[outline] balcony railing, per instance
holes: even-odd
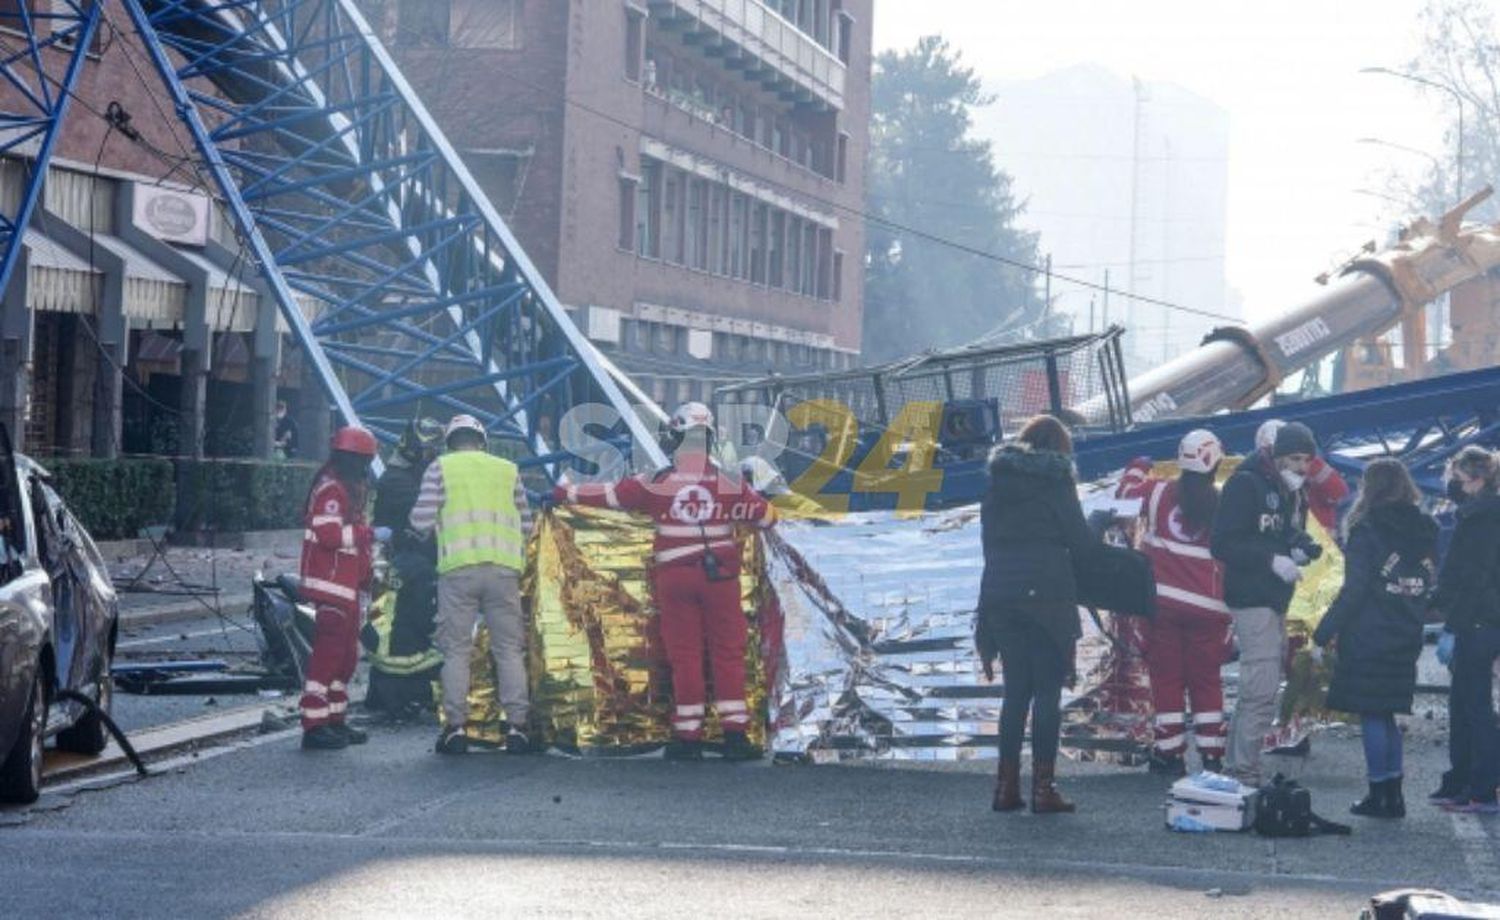
[[[835,109],[843,110],[846,67],[835,55],[817,43],[813,38],[757,0],[657,0],[652,6],[667,6],[693,18],[758,60],[770,66],[811,95]]]

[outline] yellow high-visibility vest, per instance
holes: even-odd
[[[437,569],[440,574],[471,565],[496,564],[519,571],[524,568],[524,542],[520,513],[515,504],[514,493],[519,468],[512,462],[474,449],[444,454],[439,460],[446,499],[439,511],[437,527],[439,556]]]

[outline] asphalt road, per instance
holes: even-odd
[[[266,736],[151,779],[90,792],[53,793],[29,811],[0,811],[0,873],[7,915],[146,917],[463,916],[664,917],[691,916],[965,916],[1352,917],[1375,891],[1415,883],[1493,897],[1500,886],[1496,820],[1452,817],[1415,801],[1410,819],[1396,824],[1354,819],[1354,837],[1277,841],[1243,835],[1176,835],[1161,828],[1165,782],[1137,771],[1067,765],[1064,785],[1082,809],[1074,816],[995,815],[988,810],[989,769],[977,764],[941,769],[674,764],[651,758],[612,760],[484,755],[444,759],[430,753],[430,730],[386,730],[362,748],[334,754],[303,754],[290,734]],[[1282,759],[1314,789],[1316,810],[1336,818],[1361,787],[1357,739],[1323,736],[1307,760]],[[1435,781],[1442,752],[1426,742],[1410,750],[1411,788],[1419,794]]]
[[[216,659],[236,668],[254,666],[258,660],[257,644],[250,620],[243,610],[225,609],[223,618],[209,613],[193,619],[160,624],[131,626],[123,629],[116,646],[116,665],[166,660],[195,660]],[[139,695],[116,690],[111,711],[117,723],[128,733],[210,713],[216,710],[260,701],[255,695],[222,694],[166,695]]]

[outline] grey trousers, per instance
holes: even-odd
[[[444,715],[448,725],[462,727],[467,721],[470,665],[476,622],[481,615],[489,628],[491,654],[495,667],[499,700],[511,725],[524,730],[529,716],[529,699],[525,649],[525,626],[520,597],[518,572],[502,566],[486,564],[462,567],[438,576],[438,609],[435,642],[443,657],[441,676]]]
[[[1277,696],[1281,683],[1286,639],[1285,618],[1270,607],[1231,609],[1233,626],[1240,655],[1237,703],[1230,722],[1226,761],[1227,770],[1242,778],[1261,779],[1261,753],[1264,739],[1275,721]]]

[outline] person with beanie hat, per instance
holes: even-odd
[[[1316,438],[1307,426],[1292,421],[1277,428],[1271,452],[1258,451],[1241,465],[1224,486],[1210,541],[1212,555],[1224,564],[1224,601],[1229,608],[1240,653],[1239,698],[1230,723],[1226,762],[1228,771],[1250,785],[1259,785],[1262,740],[1274,722],[1276,696],[1281,683],[1286,639],[1285,616],[1302,570],[1317,554],[1305,530],[1308,505],[1305,488],[1308,473],[1317,452]]]
[[[1315,454],[1307,472],[1305,491],[1309,512],[1328,533],[1333,534],[1337,529],[1339,511],[1350,495],[1349,485],[1339,473],[1320,456]],[[1257,430],[1255,437],[1256,450],[1268,456],[1273,455],[1277,433],[1287,423],[1280,419],[1271,419],[1263,423]]]

